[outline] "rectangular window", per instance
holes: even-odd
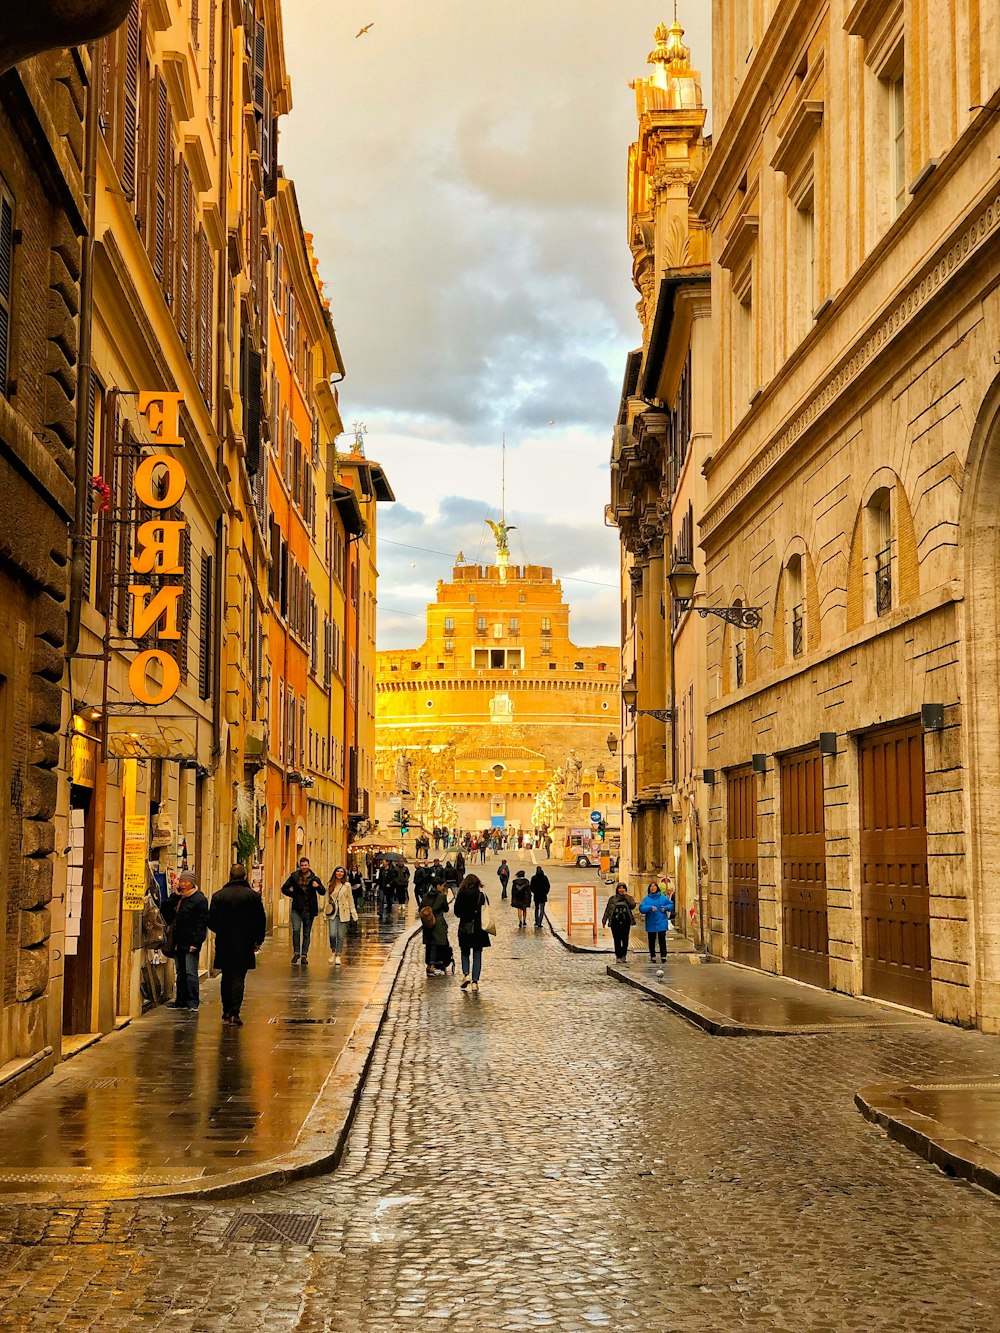
[[[490,652],[490,665],[491,669],[502,669],[506,666],[505,650],[501,649],[492,649]]]
[[[14,255],[13,235],[14,205],[11,195],[0,184],[0,395],[6,396],[10,377],[10,353],[12,322]]]
[[[552,631],[552,623],[550,617],[543,617],[541,623],[541,633],[544,635],[551,635]]]
[[[518,648],[516,649],[506,649],[506,663],[507,669],[520,670],[523,666],[523,649]]]
[[[890,105],[891,163],[893,198],[893,217],[899,216],[906,204],[906,139],[904,78],[901,72],[898,77],[893,79],[888,86]]]
[[[509,637],[519,637],[519,618],[517,617],[511,616],[509,620],[508,633]]]
[[[202,699],[208,699],[212,692],[212,675],[214,643],[213,639],[214,621],[214,592],[213,555],[203,553],[201,563],[200,594],[199,660],[198,672],[199,676],[199,694]]]
[[[489,665],[489,651],[485,649],[475,649],[473,656],[473,664],[476,669],[486,669]]]
[[[453,635],[455,628],[455,621],[453,617],[446,617],[444,624],[444,631],[446,635]]]
[[[477,637],[485,637],[487,633],[487,617],[482,615],[477,617],[476,628],[476,633]]]
[[[454,640],[450,639],[446,639],[444,645],[444,651],[446,655],[454,655]]]

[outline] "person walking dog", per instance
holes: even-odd
[[[246,972],[256,968],[255,956],[265,940],[267,925],[266,913],[260,895],[249,885],[245,867],[238,863],[232,866],[227,883],[213,894],[208,913],[208,927],[215,936],[214,966],[221,972],[221,992],[223,1023],[238,1027],[244,1026],[240,1014],[244,997]]]
[[[614,894],[608,899],[601,924],[610,928],[614,941],[616,960],[625,964],[627,958],[630,932],[635,921],[634,912],[636,904],[634,899],[628,892],[625,883],[617,883]]]
[[[291,899],[290,917],[291,921],[293,951],[292,964],[307,965],[313,922],[319,911],[318,898],[327,892],[321,881],[312,871],[308,857],[301,857],[296,868],[281,887],[281,894]]]
[[[331,962],[336,966],[340,967],[349,923],[358,919],[354,897],[345,867],[337,866],[328,887],[326,913],[329,941],[331,953]]]
[[[659,947],[661,962],[665,962],[667,957],[666,938],[671,913],[674,907],[673,900],[657,882],[651,882],[645,895],[639,905],[639,910],[644,918],[650,957],[650,961],[655,961],[657,943]]]

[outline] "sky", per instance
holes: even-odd
[[[424,640],[425,607],[461,549],[469,561],[492,559],[492,540],[483,520],[501,511],[501,441],[506,438],[506,504],[513,561],[552,565],[572,608],[571,635],[580,645],[618,642],[618,533],[604,524],[610,446],[627,352],[641,341],[626,233],[626,151],[637,130],[631,79],[645,75],[656,23],[672,19],[672,0],[283,0],[286,54],[294,106],[282,126],[279,157],[296,185],[304,226],[312,233],[347,372],[340,394],[344,424],[365,423],[367,455],[383,464],[398,501],[379,509],[378,645],[383,648],[417,646]],[[708,97],[710,0],[680,0],[679,13]]]

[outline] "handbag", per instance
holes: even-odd
[[[424,928],[430,930],[434,928],[435,922],[435,915],[431,907],[425,905],[419,909],[419,918]]]
[[[496,923],[489,903],[489,899],[484,895],[484,899],[481,911],[482,928],[489,935],[495,936],[497,932]]]

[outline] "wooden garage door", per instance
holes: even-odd
[[[822,757],[817,749],[782,757],[780,764],[781,796],[781,842],[783,953],[782,969],[785,974],[816,985],[829,986],[829,957],[826,880],[826,856]]]
[[[756,787],[757,779],[751,768],[747,767],[729,773],[727,777],[728,811],[728,830],[727,845],[729,882],[730,956],[734,961],[755,967],[760,967],[760,942]]]
[[[859,747],[860,772],[863,953],[863,987],[871,996],[927,1010],[931,1009],[931,974],[923,734],[917,722],[877,730],[862,736]]]

